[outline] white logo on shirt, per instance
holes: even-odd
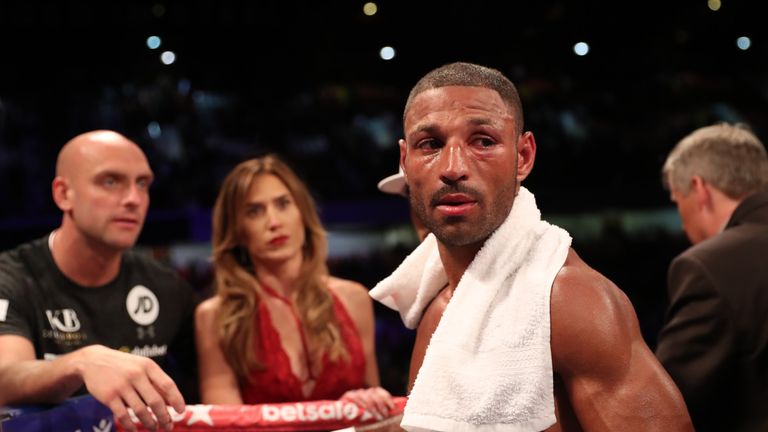
[[[138,285],[131,289],[126,298],[126,308],[128,313],[133,320],[140,325],[146,326],[155,322],[159,314],[159,303],[157,298],[154,293],[144,286]]]
[[[6,320],[7,312],[9,305],[9,300],[5,299],[0,299],[0,322],[4,322]]]
[[[66,332],[77,332],[80,328],[80,323],[76,313],[73,309],[63,309],[61,310],[46,310],[45,312],[51,327],[55,330]]]
[[[94,432],[107,432],[112,430],[112,422],[109,418],[105,418],[100,421],[98,425],[93,425],[92,428]]]

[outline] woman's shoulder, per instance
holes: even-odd
[[[363,285],[355,281],[329,276],[327,285],[329,290],[334,294],[356,325],[360,334],[368,334],[368,329],[372,328],[373,316],[373,302],[368,293],[368,289]]]
[[[368,289],[363,285],[355,281],[332,276],[329,276],[327,280],[327,286],[332,293],[341,298],[351,307],[371,302],[371,299],[368,293]]]
[[[221,299],[217,296],[213,296],[199,303],[196,309],[195,313],[197,321],[204,320],[210,320],[214,318],[218,312],[220,308],[221,304]]]

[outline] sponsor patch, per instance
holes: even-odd
[[[167,345],[164,344],[159,346],[154,344],[152,345],[145,345],[142,347],[135,346],[130,352],[135,355],[146,357],[161,357],[166,355],[167,351]]]
[[[293,404],[287,403],[279,405],[265,404],[261,405],[262,411],[262,419],[266,422],[312,422],[333,420],[342,421],[349,421],[358,417],[361,413],[357,405],[340,401],[336,401],[329,403],[308,404],[298,403]]]
[[[59,309],[55,310],[46,310],[45,312],[52,330],[61,332],[70,333],[77,332],[80,328],[80,322],[74,309]]]
[[[154,293],[143,285],[137,285],[131,289],[126,298],[126,308],[129,315],[136,323],[143,326],[147,326],[155,322],[159,314],[159,303],[157,298]]]

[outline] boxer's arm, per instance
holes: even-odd
[[[584,431],[608,431],[647,432],[692,431],[693,427],[680,392],[642,339],[634,309],[624,293],[608,280],[590,268],[571,251],[563,268],[557,276],[553,285],[551,304],[552,347],[553,367],[565,385],[569,401]]]

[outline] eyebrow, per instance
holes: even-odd
[[[245,204],[247,206],[262,205],[266,202],[270,202],[270,201],[274,202],[286,199],[290,199],[291,196],[290,193],[286,193],[281,195],[270,198],[265,201],[246,201]]]
[[[433,134],[441,128],[434,122],[431,122],[420,125],[414,129],[411,133],[419,133],[424,132],[429,134]],[[495,122],[491,119],[486,117],[470,117],[466,122],[474,126],[493,126]]]
[[[110,176],[123,179],[131,178],[131,176],[124,172],[118,170],[108,169],[103,170],[94,174],[93,178],[98,179]],[[154,175],[150,170],[149,172],[143,173],[137,176],[136,178],[142,180],[147,180],[151,182],[154,180]]]
[[[495,123],[490,118],[484,117],[473,117],[468,120],[470,124],[478,126],[488,125],[492,125]]]
[[[439,128],[433,123],[427,123],[429,124],[424,124],[420,125],[411,132],[414,133],[418,133],[425,132],[431,134],[432,134]]]

